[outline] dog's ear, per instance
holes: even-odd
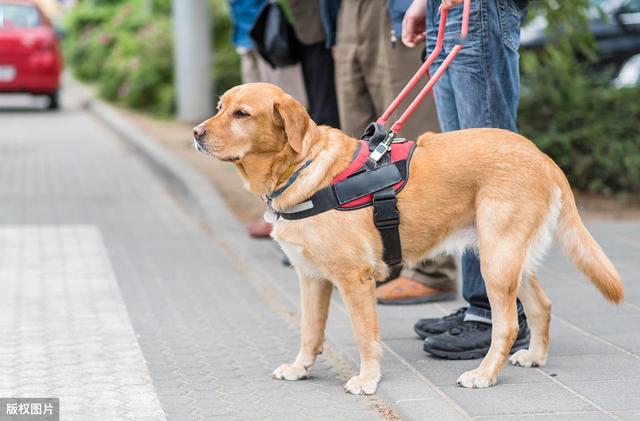
[[[297,101],[288,95],[277,99],[274,103],[274,120],[278,126],[283,128],[287,137],[287,141],[291,147],[296,153],[300,153],[302,149],[302,141],[308,129],[310,118],[305,108]]]

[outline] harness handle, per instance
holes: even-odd
[[[426,60],[382,115],[377,121],[378,124],[385,125],[392,114],[396,111],[400,104],[417,84],[424,75],[429,73],[429,68],[442,51],[447,18],[448,16],[448,9],[443,9],[440,5],[440,18],[437,39],[435,48]],[[391,140],[401,130],[405,122],[417,108],[430,92],[435,84],[442,75],[451,62],[463,47],[463,43],[458,43],[453,48],[425,86],[411,103],[401,116],[391,127]],[[463,42],[466,38],[468,34],[470,7],[470,0],[464,0],[461,34],[458,42]]]

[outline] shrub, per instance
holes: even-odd
[[[550,49],[541,54],[523,53],[522,68],[522,95],[519,117],[519,129],[555,160],[565,172],[574,187],[581,190],[609,195],[621,192],[640,193],[640,110],[640,87],[617,89],[610,84],[610,74],[595,74],[589,71],[587,65],[576,61],[574,55],[560,49]]]
[[[65,25],[67,33],[64,44],[64,49],[67,60],[72,66],[75,74],[78,78],[85,80],[95,80],[98,76],[104,60],[107,56],[113,43],[112,36],[103,30],[103,25],[114,17],[116,10],[111,7],[101,7],[89,8],[80,3],[73,11],[66,16]]]
[[[165,0],[154,2],[154,11],[159,13],[149,14],[143,10],[139,1],[130,2],[106,1],[102,0],[96,7],[89,7],[82,3],[69,14],[66,24],[68,35],[65,42],[65,49],[67,58],[78,78],[97,82],[98,93],[106,99],[117,102],[132,108],[148,111],[158,115],[165,116],[172,114],[174,110],[175,95],[173,85],[171,24],[169,16],[165,14],[170,3]]]
[[[99,81],[99,93],[106,99],[119,102],[126,106],[137,109],[146,110],[156,114],[165,116],[173,113],[174,109],[173,70],[172,62],[171,23],[167,17],[155,17],[152,22],[148,22],[134,31],[119,32],[114,46],[105,62]]]

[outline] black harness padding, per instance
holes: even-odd
[[[337,198],[340,205],[342,205],[356,199],[389,187],[403,180],[402,172],[397,165],[385,165],[374,169],[362,171],[355,174],[343,181],[334,185],[334,190]]]
[[[407,178],[407,160],[403,160],[371,170],[362,169],[343,181],[329,186],[317,192],[306,202],[293,208],[302,207],[307,209],[281,212],[279,214],[283,219],[296,220],[316,215],[334,209],[351,210],[360,208],[341,208],[341,205],[370,194],[374,194],[383,189],[389,188],[393,189],[393,185]]]
[[[298,220],[319,214],[333,209],[342,210],[353,210],[373,205],[373,211],[374,223],[380,234],[383,245],[383,258],[386,264],[393,266],[402,263],[402,255],[399,228],[400,221],[395,188],[396,184],[407,180],[410,160],[413,149],[406,158],[392,163],[391,154],[387,153],[373,166],[369,160],[360,168],[344,180],[320,190],[305,202],[278,214],[283,218],[289,220]],[[368,141],[369,151],[373,150],[388,136],[382,125],[375,123],[370,123],[361,139]],[[345,204],[368,195],[374,196],[372,201],[361,206],[347,207],[341,207]]]

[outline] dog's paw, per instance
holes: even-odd
[[[347,392],[356,395],[370,395],[375,393],[380,379],[380,375],[372,376],[368,376],[358,375],[360,376],[355,376],[350,379],[349,380],[344,387],[346,393]]]
[[[273,371],[272,376],[275,379],[291,381],[306,379],[308,376],[308,370],[303,366],[299,366],[292,364],[281,364],[277,369]]]
[[[464,373],[459,377],[457,381],[457,385],[462,387],[469,388],[486,388],[494,385],[496,381],[495,377],[491,377],[483,370],[475,369]]]
[[[529,367],[540,367],[545,365],[546,361],[546,356],[542,356],[538,354],[534,353],[527,349],[521,349],[515,353],[509,358],[509,362],[514,366]]]

